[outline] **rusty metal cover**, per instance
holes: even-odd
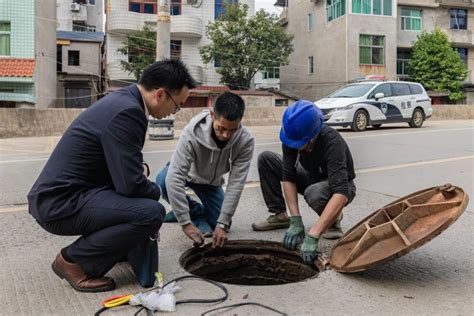
[[[380,263],[386,262],[397,258],[428,242],[450,226],[464,211],[468,203],[468,196],[462,188],[446,184],[447,185],[422,190],[399,199],[376,211],[361,221],[347,232],[334,246],[330,256],[329,263],[332,268],[339,272],[354,272],[366,270]]]

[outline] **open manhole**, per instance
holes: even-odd
[[[192,274],[196,275],[219,282],[244,285],[278,285],[296,282],[315,277],[319,271],[316,265],[310,266],[305,264],[300,257],[298,252],[286,250],[281,243],[267,241],[251,240],[235,240],[228,241],[224,247],[220,249],[212,249],[210,244],[203,247],[190,249],[183,254],[180,259],[180,263],[185,270]]]

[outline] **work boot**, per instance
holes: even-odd
[[[322,238],[333,240],[331,239],[338,239],[342,237],[343,233],[341,223],[343,217],[342,212],[340,215],[332,225],[323,233],[321,235]]]
[[[252,225],[253,230],[256,231],[265,231],[279,229],[285,229],[289,228],[290,224],[290,220],[289,218],[283,219],[279,219],[276,215],[272,215],[267,218],[267,219],[260,221],[254,222]]]
[[[66,279],[73,288],[78,291],[83,292],[102,292],[112,290],[116,287],[115,283],[113,279],[107,277],[103,277],[95,278],[88,276],[77,263],[70,263],[66,261],[63,257],[60,252],[55,259],[52,264],[52,271],[62,279]]]
[[[177,222],[177,219],[173,211],[171,211],[167,213],[166,214],[164,218],[164,222]]]

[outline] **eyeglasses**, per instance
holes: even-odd
[[[168,97],[172,100],[175,105],[175,112],[176,114],[179,110],[180,112],[181,106],[179,105],[178,104],[171,95],[165,88],[164,90]]]

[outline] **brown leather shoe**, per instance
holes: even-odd
[[[87,275],[78,264],[74,263],[70,263],[66,261],[63,257],[60,252],[55,259],[52,264],[52,271],[62,279],[66,279],[72,287],[78,291],[83,292],[100,292],[112,290],[116,287],[114,280],[110,278],[106,277],[95,278],[87,276]]]

